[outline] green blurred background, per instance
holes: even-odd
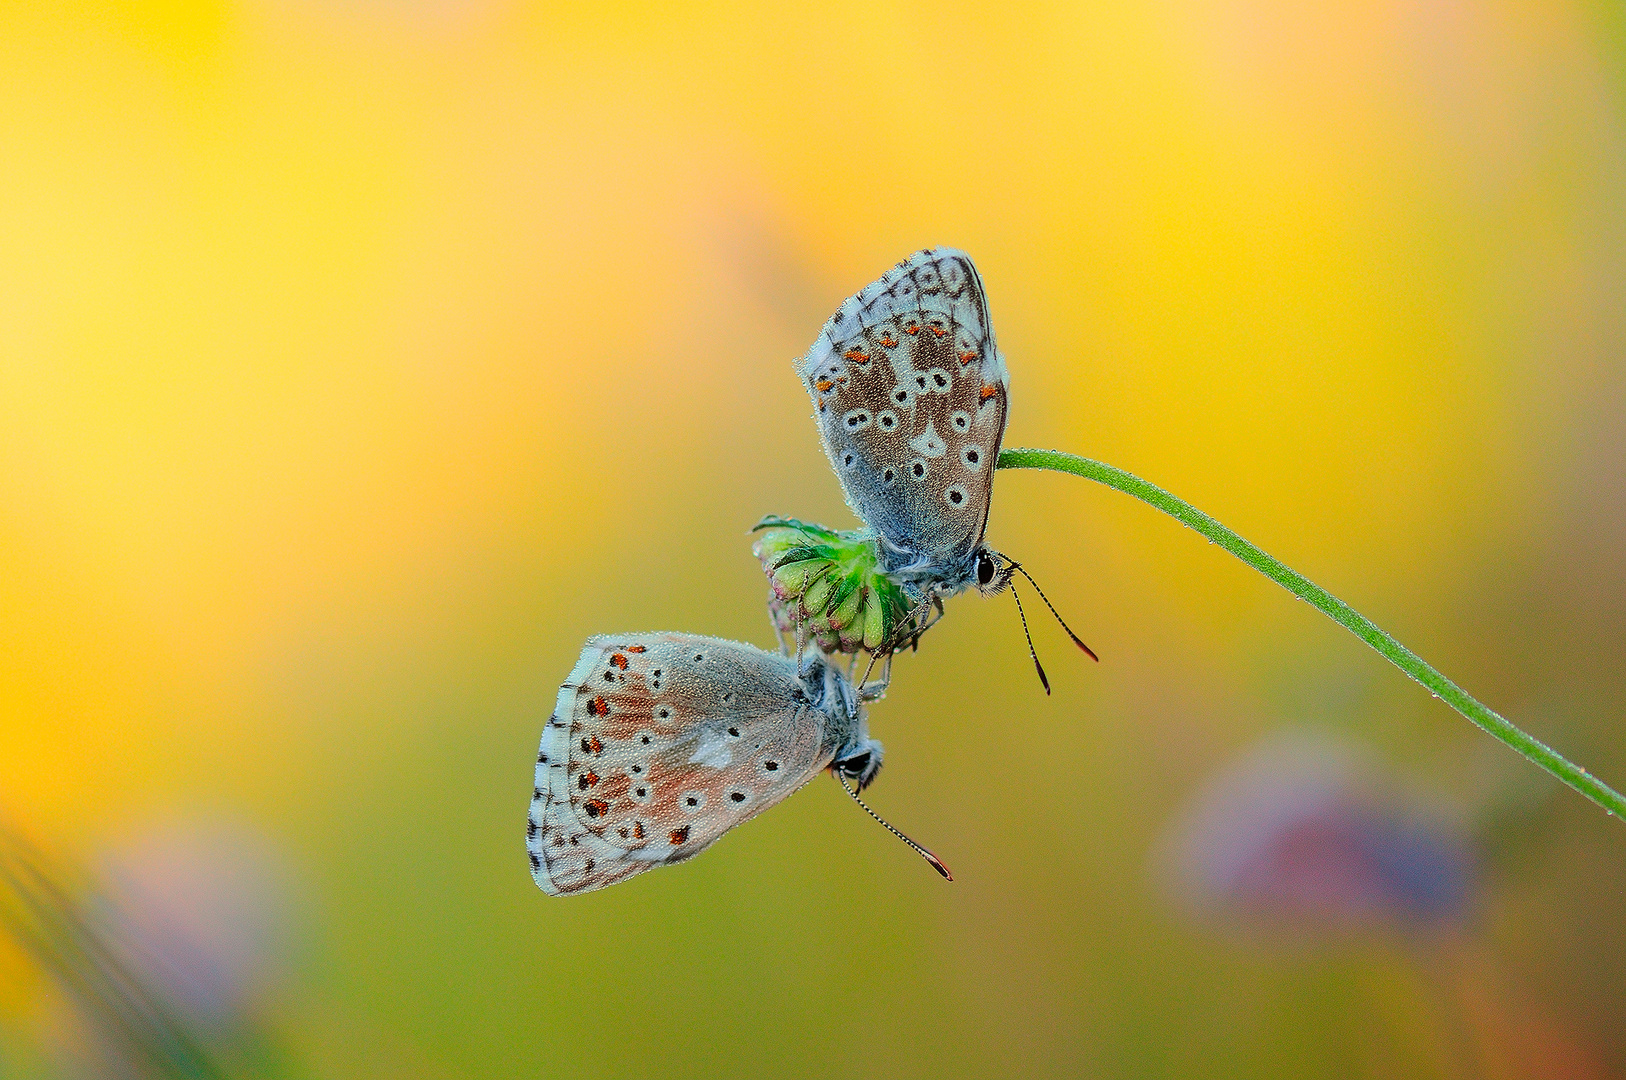
[[[921,246],[952,243],[976,257],[1013,379],[1008,445],[1050,446],[1108,460],[1169,487],[1346,599],[1489,703],[1617,784],[1626,779],[1626,18],[1614,0],[1523,5],[1494,0],[1175,0],[1090,4],[549,5],[352,0],[7,4],[0,36],[0,814],[53,858],[87,905],[133,873],[216,910],[220,941],[253,938],[235,1006],[279,1047],[279,1070],[324,1077],[695,1076],[1626,1076],[1626,828],[1494,744],[1324,619],[1191,533],[1116,493],[1056,474],[1000,474],[988,539],[1029,567],[1103,662],[1084,662],[1052,625],[1034,624],[1056,694],[1039,691],[1010,601],[959,598],[870,718],[889,755],[872,804],[955,867],[947,885],[822,781],[692,861],[583,898],[549,899],[529,879],[521,834],[541,724],[586,635],[665,628],[772,643],[746,528],[770,511],[850,525],[791,365],[842,299]],[[1335,740],[1454,823],[1478,869],[1456,916],[1241,920],[1193,911],[1159,867],[1202,785],[1283,729]],[[52,976],[0,938],[0,1073],[70,1072],[86,1030]]]

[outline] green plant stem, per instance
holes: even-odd
[[[1033,449],[1005,449],[998,455],[997,468],[1047,469],[1091,479],[1139,499],[1181,521],[1339,623],[1473,723],[1616,817],[1626,817],[1626,798],[1588,772],[1481,703],[1351,607],[1202,512],[1168,492],[1121,469],[1101,462],[1056,451]]]

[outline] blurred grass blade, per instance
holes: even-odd
[[[197,1080],[216,1080],[224,1076],[182,1025],[116,954],[106,933],[96,927],[47,868],[45,857],[0,825],[0,928],[11,933],[26,953],[68,993],[89,1024],[139,1075]]]
[[[1626,797],[1483,704],[1355,610],[1204,513],[1170,493],[1119,468],[1098,461],[1056,451],[1035,449],[1004,449],[999,456],[996,468],[1050,469],[1090,479],[1137,498],[1181,521],[1335,620],[1483,730],[1615,816],[1626,817]]]

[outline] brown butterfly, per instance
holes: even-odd
[[[527,833],[532,875],[543,890],[556,895],[588,891],[618,882],[645,870],[694,857],[730,829],[783,800],[824,769],[864,789],[882,766],[882,744],[868,737],[863,698],[843,673],[819,655],[796,659],[735,642],[674,632],[591,637],[562,688],[541,740]],[[887,825],[949,878],[949,871],[934,856]]]

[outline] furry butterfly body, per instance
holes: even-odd
[[[781,801],[827,767],[866,786],[880,768],[882,745],[868,738],[862,702],[844,675],[817,655],[799,661],[740,643],[676,632],[591,637],[562,687],[541,741],[527,833],[532,874],[541,889],[555,895],[588,891],[618,882],[645,870],[693,857],[730,829]]]

